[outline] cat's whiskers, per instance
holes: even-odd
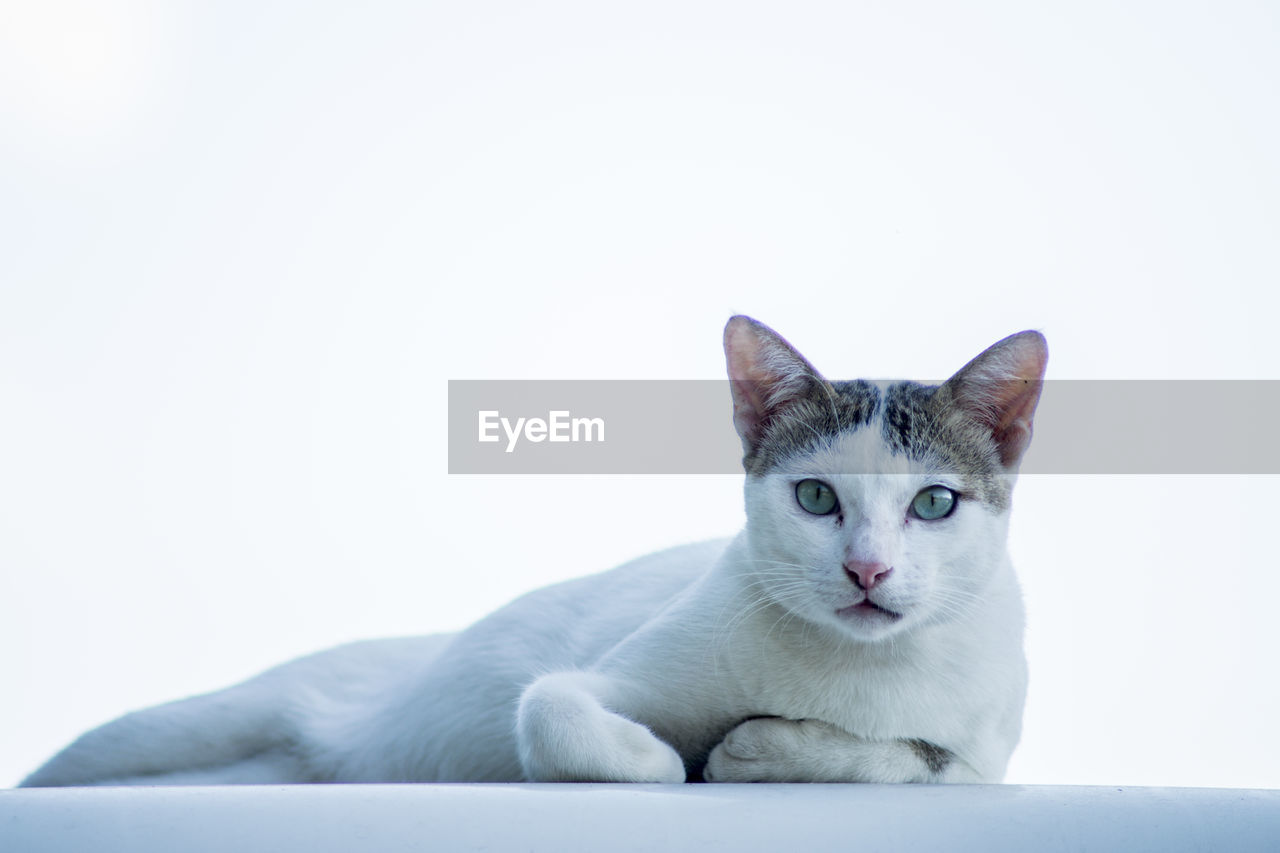
[[[763,646],[767,644],[774,631],[800,615],[789,603],[807,598],[811,593],[811,587],[807,582],[795,580],[783,585],[769,585],[766,592],[764,580],[750,583],[747,588],[761,587],[751,593],[754,597],[749,604],[733,616],[729,622],[715,632],[707,650],[715,673],[719,675],[721,657],[739,629],[747,625],[751,618],[773,606],[782,611],[766,631],[753,641]],[[804,618],[800,646],[805,646],[814,623]]]
[[[726,601],[717,617],[716,626],[712,640],[708,647],[707,653],[712,656],[713,669],[718,673],[721,653],[733,637],[738,628],[746,624],[751,616],[777,604],[763,589],[753,592],[752,587],[763,586],[764,581],[755,581],[744,588],[750,597],[748,603],[721,626],[724,610],[731,601]]]
[[[790,621],[795,616],[795,612],[788,609],[784,614],[774,621],[774,622],[765,633],[762,639],[762,644],[767,645],[770,637],[772,636],[773,632],[779,625]]]
[[[788,606],[791,602],[806,599],[811,591],[811,585],[807,580],[776,570],[767,572],[744,585],[742,590],[748,594],[748,602],[726,622],[720,625],[724,612],[723,606],[717,619],[714,646],[717,662],[720,650],[733,639],[735,632],[753,616],[766,610],[772,606],[778,607],[784,612],[774,624],[789,616],[796,615],[794,610]]]
[[[733,631],[754,612],[763,609],[773,603],[769,596],[763,590],[765,580],[757,580],[745,585],[744,590],[750,598],[746,606],[737,612],[726,622],[722,623],[725,611],[731,604],[735,603],[735,599],[731,598],[725,601],[720,610],[715,621],[717,638],[731,636]],[[756,592],[755,587],[762,587]]]
[[[968,590],[941,588],[936,590],[931,600],[932,606],[931,621],[946,621],[963,618],[972,614],[976,605],[985,600],[983,595]]]
[[[723,633],[727,638],[750,617],[772,606],[786,607],[787,602],[798,599],[809,591],[809,585],[804,581],[792,579],[782,584],[777,584],[763,580],[754,581],[745,588],[754,598],[725,624]]]
[[[746,623],[749,617],[763,611],[770,604],[779,606],[783,611],[764,634],[763,638],[766,642],[776,630],[784,630],[789,622],[802,616],[798,610],[789,606],[790,602],[808,599],[813,593],[813,584],[807,576],[820,571],[819,567],[766,558],[754,558],[746,561],[757,565],[752,571],[755,578],[744,586],[745,590],[759,590],[764,600],[757,599],[755,603],[739,612],[725,627],[721,642],[731,639],[733,632]],[[809,634],[815,627],[810,619],[802,619],[801,645],[806,644]],[[796,570],[806,574],[796,577]]]

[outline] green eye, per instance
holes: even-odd
[[[914,515],[923,520],[936,520],[947,516],[953,511],[956,501],[956,494],[951,489],[938,485],[934,485],[921,490],[914,498],[911,505],[911,509]]]
[[[837,508],[838,503],[833,490],[824,482],[814,479],[807,479],[798,483],[796,487],[796,497],[798,502],[807,512],[817,515],[824,515],[829,514]]]

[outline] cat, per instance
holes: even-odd
[[[827,381],[776,332],[749,317],[734,316],[724,335],[735,426],[744,448],[746,526],[734,539],[675,548],[638,559],[611,571],[531,592],[456,635],[359,642],[293,661],[228,689],[132,713],[82,736],[23,781],[25,786],[418,781],[600,781],[670,783],[689,781],[1000,782],[1020,733],[1026,685],[1021,595],[1006,550],[1012,487],[1031,432],[1047,359],[1045,338],[1031,330],[998,341],[941,385]]]

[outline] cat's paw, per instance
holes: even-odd
[[[590,692],[591,679],[575,673],[547,675],[524,691],[517,714],[517,741],[525,777],[531,781],[579,781],[680,783],[686,781],[686,771],[680,755],[644,726],[602,707]]]
[[[702,777],[710,782],[863,781],[850,776],[847,763],[831,753],[834,745],[842,756],[869,743],[822,721],[766,717],[748,720],[736,726],[710,754]]]

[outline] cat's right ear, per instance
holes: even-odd
[[[811,394],[826,383],[817,371],[788,343],[772,329],[747,316],[737,314],[728,321],[723,335],[734,408],[734,423],[748,455],[758,448],[771,421],[791,403]]]

